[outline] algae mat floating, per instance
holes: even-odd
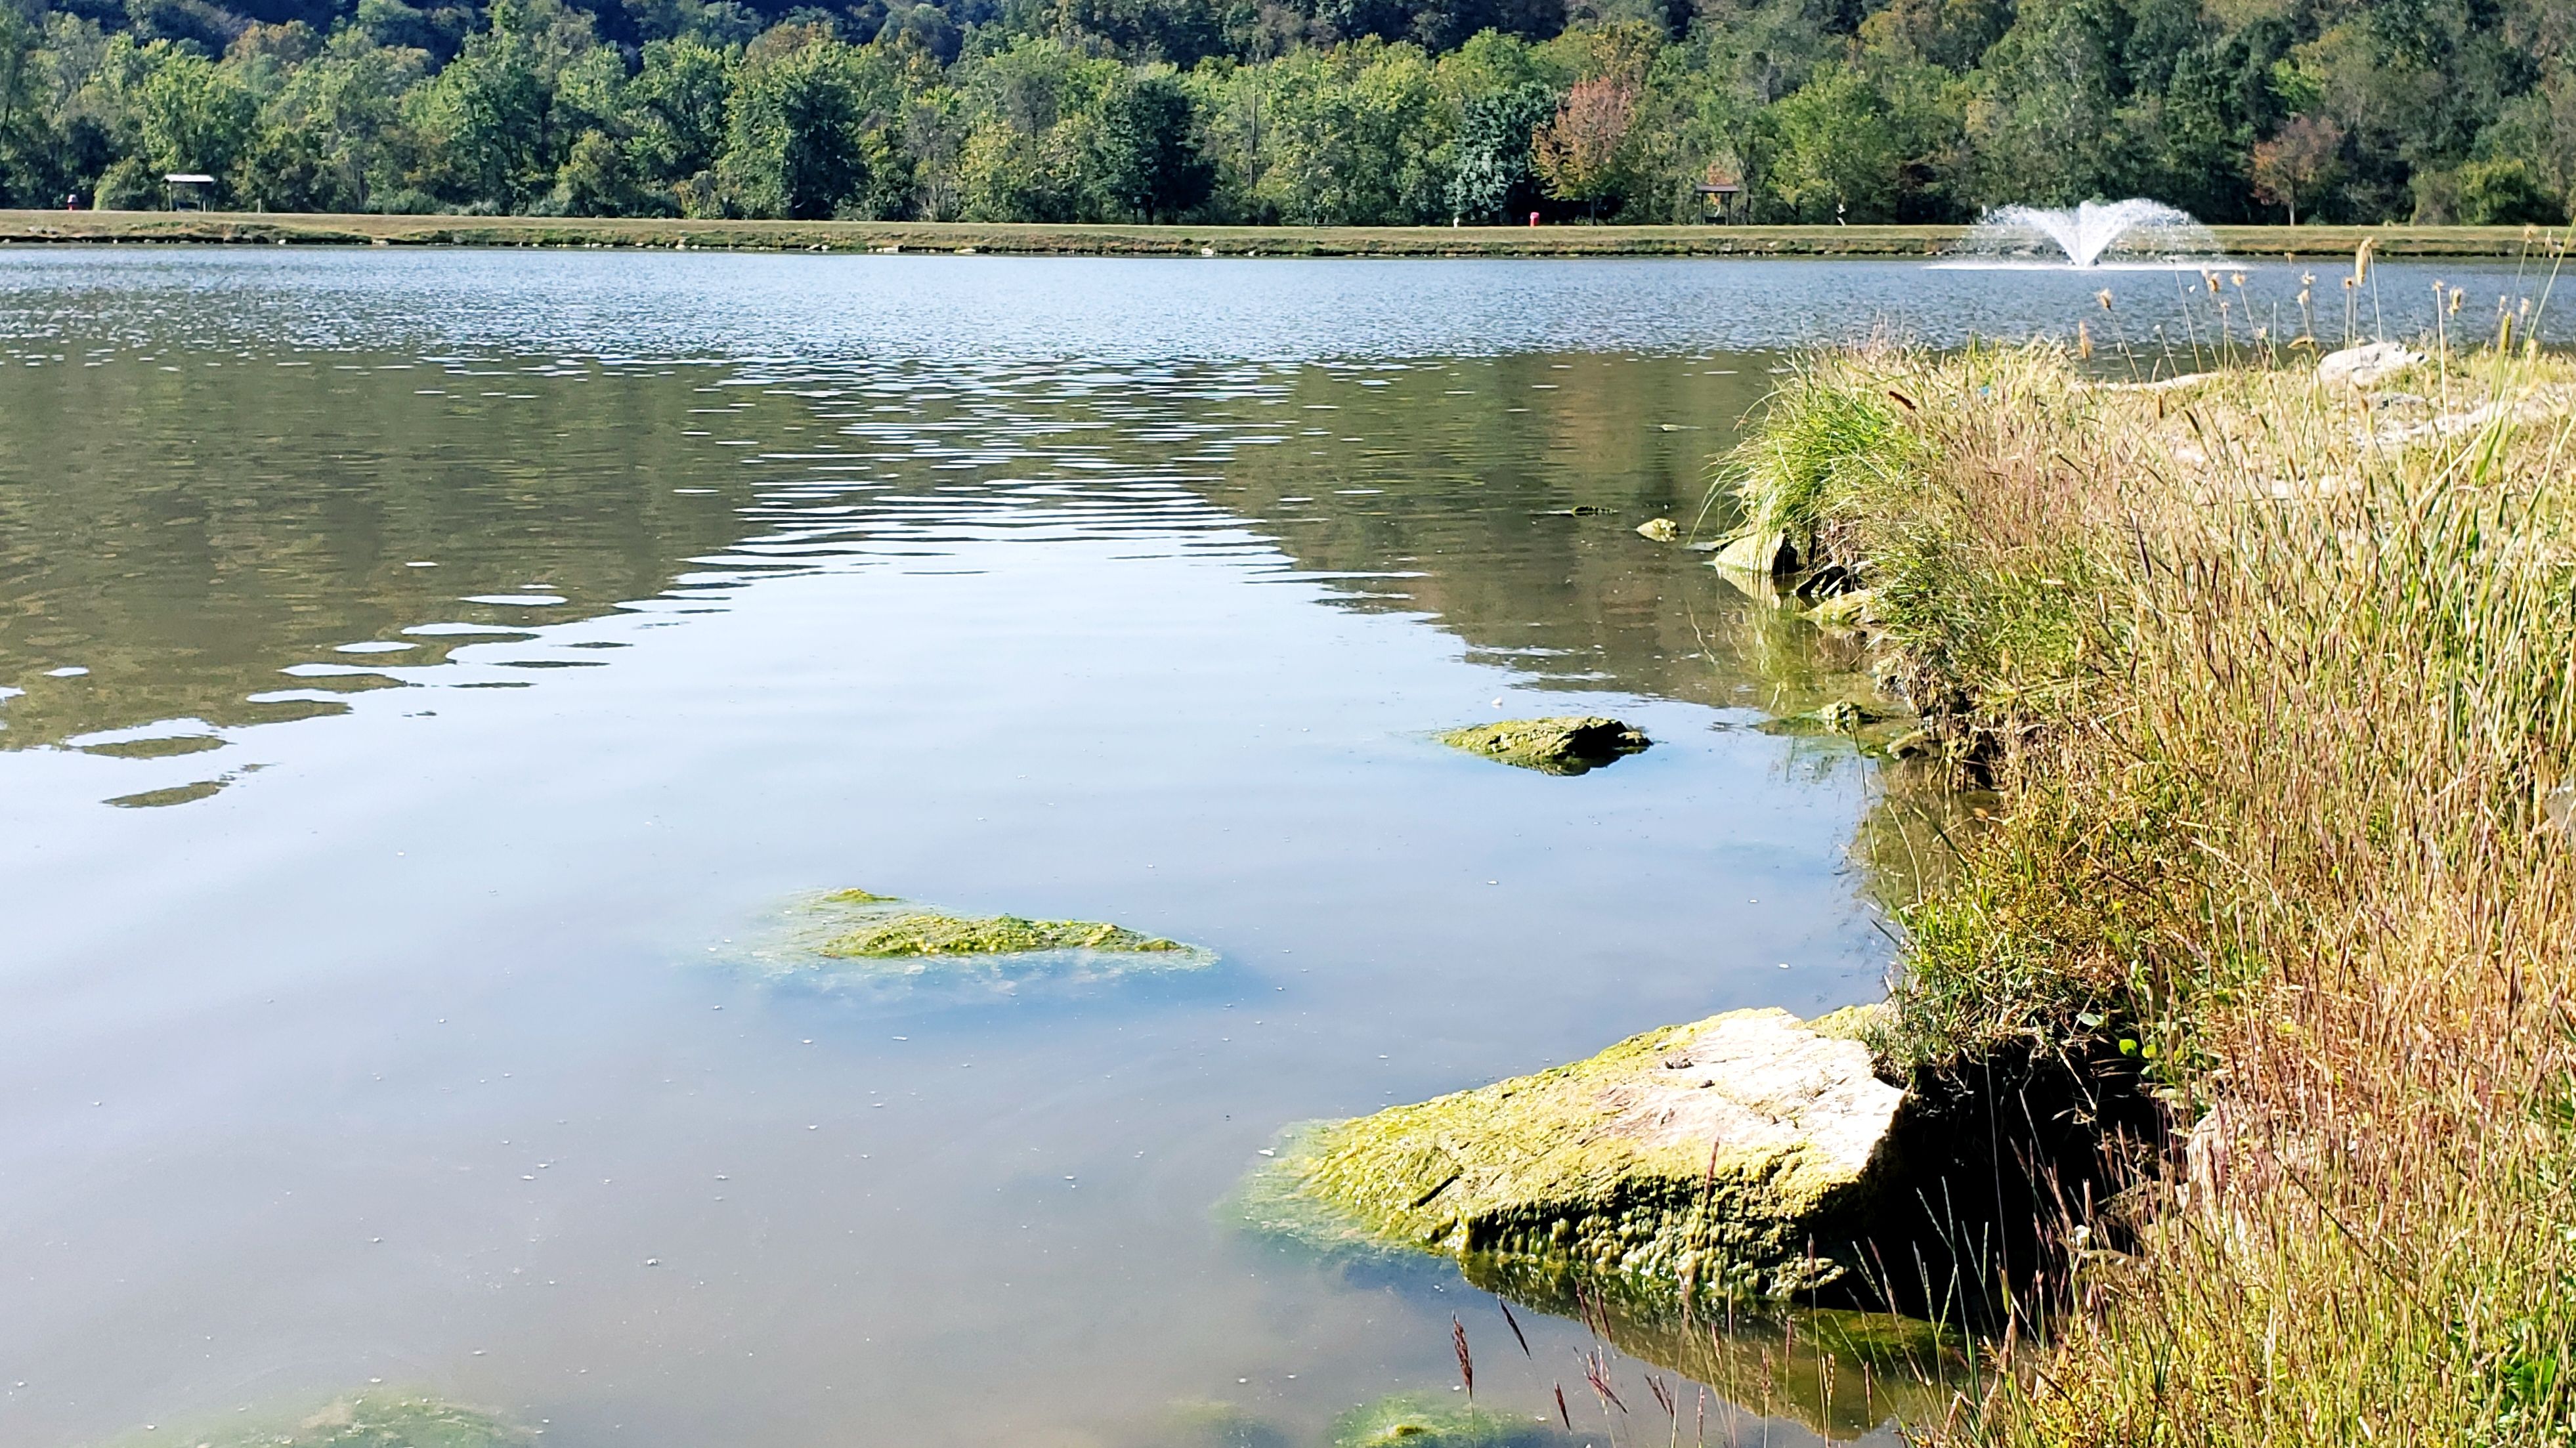
[[[1214,951],[1107,922],[957,914],[862,890],[841,890],[794,900],[735,954],[761,975],[822,985],[874,985],[882,987],[947,987],[1006,991],[1041,983],[1068,985],[1193,972],[1214,964]]]

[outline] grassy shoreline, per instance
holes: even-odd
[[[1937,1428],[1944,1441],[2018,1445],[2570,1444],[2576,1435],[2576,936],[2576,517],[2564,488],[2576,427],[2576,364],[2529,350],[2434,354],[2362,389],[2321,379],[2311,350],[2241,355],[2190,381],[2144,386],[2091,379],[2070,350],[2037,345],[1947,356],[1864,352],[1815,360],[1781,392],[1734,464],[1750,518],[1785,536],[1804,568],[1840,571],[1878,661],[1965,770],[1999,791],[1998,820],[1910,910],[1893,1051],[1972,1072],[1996,1050],[2115,1051],[2149,1071],[2168,1129],[2128,1145],[2134,1184],[2114,1201],[2065,1204],[2064,1270],[2033,1293],[2024,1330],[1996,1347],[1994,1389]]]
[[[787,221],[0,210],[0,244],[261,244],[673,249],[773,252],[917,252],[1028,255],[1344,257],[1794,257],[1917,258],[1943,253],[1966,232],[1959,226],[1811,226],[1286,227],[1061,225],[1021,223]],[[2535,233],[2523,227],[2306,227],[2215,227],[2221,245],[2240,258],[2349,256],[2365,236],[2383,257],[2512,258],[2534,245]]]

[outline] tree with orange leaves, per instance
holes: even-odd
[[[1632,78],[1605,75],[1576,84],[1563,101],[1554,117],[1534,138],[1534,160],[1550,194],[1562,200],[1584,202],[1596,215],[1601,201],[1619,189],[1621,152],[1635,121],[1640,88]]]

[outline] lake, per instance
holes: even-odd
[[[1580,1324],[1523,1312],[1531,1354],[1451,1268],[1364,1272],[1244,1235],[1221,1204],[1284,1124],[1421,1098],[1589,1054],[1631,1032],[1741,1006],[1816,1012],[1877,996],[1894,948],[1853,842],[1886,781],[1848,745],[1758,729],[1816,687],[1814,642],[1638,523],[1669,515],[1708,538],[1707,468],[1803,345],[1880,335],[1935,343],[2116,327],[2163,372],[2296,313],[2299,267],[2253,266],[2219,318],[2198,274],[1943,271],[1908,263],[1153,261],[117,248],[0,251],[0,1239],[0,1441],[179,1441],[384,1383],[493,1407],[572,1445],[1317,1443],[1340,1413],[1393,1392],[1451,1395],[1453,1313],[1476,1342],[1479,1403],[1531,1423],[1562,1384],[1596,1443]],[[1202,971],[1023,983],[780,979],[758,944],[793,901],[854,886],[963,911],[1112,920],[1213,951]],[[1657,745],[1579,779],[1524,773],[1447,750],[1431,734],[1485,718],[1615,712]],[[2386,266],[2370,301],[2391,334],[2431,324],[2433,279],[2469,287],[2469,320],[2535,288],[2502,268]],[[1781,1443],[1891,1431],[1877,1405],[1713,1410],[1710,1432]]]

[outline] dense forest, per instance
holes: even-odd
[[[833,8],[775,0],[50,0],[0,0],[0,203],[158,207],[170,171],[213,175],[211,205],[263,210],[1356,224],[1699,220],[1702,182],[1740,182],[1757,221],[1941,221],[1996,203],[2152,195],[2214,220],[2564,222],[2576,184],[2576,0],[929,0],[858,0]]]

